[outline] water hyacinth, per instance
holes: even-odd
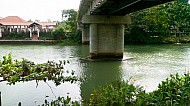
[[[9,52],[8,56],[3,56],[3,60],[0,61],[0,77],[3,77],[3,80],[0,80],[0,82],[4,81],[8,81],[8,84],[14,84],[17,82],[23,81],[23,82],[27,81],[36,80],[37,84],[38,84],[39,81],[42,80],[46,82],[47,80],[51,80],[56,84],[54,85],[59,85],[62,83],[66,82],[70,82],[72,83],[78,81],[78,78],[74,75],[74,71],[71,72],[70,75],[65,75],[66,71],[64,70],[64,66],[65,64],[69,64],[69,61],[63,60],[62,62],[60,59],[59,63],[57,63],[53,61],[47,61],[47,63],[37,64],[34,63],[23,58],[21,61],[15,60],[12,59],[12,54],[10,53]]]

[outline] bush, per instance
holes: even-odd
[[[106,87],[102,87],[97,90],[95,90],[93,94],[92,94],[90,98],[85,104],[91,106],[95,106],[93,105],[100,106],[127,106],[134,105],[136,100],[136,95],[138,95],[140,93],[144,94],[142,88],[138,87],[136,87],[132,84],[128,84],[130,83],[128,82],[121,81],[123,82],[118,81],[117,82],[110,84],[112,85],[107,85]]]
[[[54,38],[51,32],[40,32],[40,36],[39,36],[41,40],[50,40],[54,39]]]
[[[29,37],[29,32],[24,33],[26,32],[11,32],[8,34],[8,38],[6,39],[24,39]]]
[[[101,87],[93,92],[88,100],[84,100],[83,99],[82,104],[84,106],[190,106],[190,73],[187,73],[180,77],[178,74],[174,75],[172,75],[160,84],[159,83],[158,89],[150,93],[146,93],[142,88],[143,87],[135,86],[134,87],[133,83],[130,83],[130,81],[124,82],[126,81],[117,81],[113,83],[103,87]],[[67,101],[67,104],[71,104],[74,106],[79,106],[80,103],[81,105],[81,102],[77,101],[74,102],[70,99],[62,97],[63,99],[64,100],[59,100],[60,96],[57,100],[53,101],[49,103],[50,102],[45,102],[46,105],[54,103],[59,104],[66,104],[62,101]]]
[[[69,39],[70,40],[71,40],[77,43],[82,43],[82,32],[79,30],[77,30],[75,31],[71,33],[70,32]]]
[[[155,92],[150,93],[151,99],[152,97],[151,102],[153,104],[155,104],[159,106],[163,105],[170,106],[189,106],[190,100],[190,78],[189,74],[187,74],[181,77],[177,74],[175,76],[171,75],[170,78],[167,78],[166,81],[162,81],[162,83],[158,85],[158,90],[154,91]]]
[[[56,40],[61,40],[65,38],[65,33],[64,28],[60,26],[60,27],[55,28],[52,32],[53,38]]]
[[[122,81],[123,82],[118,81],[109,85],[106,86],[94,91],[89,100],[85,100],[87,101],[83,103],[86,105],[95,106],[143,106],[189,106],[190,104],[190,73],[186,74],[181,77],[177,74],[174,76],[172,75],[160,84],[159,83],[158,89],[150,93],[145,93],[145,91],[140,87],[136,87],[132,84],[129,84],[129,81],[126,82]]]

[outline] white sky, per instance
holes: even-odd
[[[61,20],[61,10],[66,9],[74,9],[78,10],[79,4],[80,4],[80,0],[0,0],[0,17],[14,16],[18,16],[21,18],[22,18],[27,21],[30,19],[33,21],[38,20],[43,21],[47,21],[49,18],[52,22],[53,21]]]

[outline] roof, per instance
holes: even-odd
[[[39,22],[37,23],[43,26],[56,26],[58,24],[55,22]]]
[[[29,26],[29,27],[40,26],[40,24],[35,22],[33,24],[32,22]]]
[[[10,16],[0,19],[0,23],[4,25],[11,26],[11,25],[15,26],[19,25],[22,26],[26,26],[30,25],[30,23],[17,16]]]
[[[26,21],[21,18],[17,16],[7,16],[9,17],[2,18],[0,21],[1,22],[15,22],[17,23],[28,22]]]
[[[8,26],[28,26],[34,23],[32,22],[28,22],[21,18],[17,16],[10,16],[0,19],[0,24]],[[44,26],[55,26],[58,24],[55,22],[38,22],[39,25]]]
[[[32,23],[30,22],[24,22],[20,23],[16,22],[0,22],[0,24],[7,26],[28,26]]]

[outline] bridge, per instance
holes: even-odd
[[[121,59],[123,58],[124,46],[124,28],[125,24],[130,24],[131,22],[131,18],[127,14],[147,8],[161,4],[169,2],[174,0],[81,0],[78,12],[79,12],[78,18],[78,22],[79,26],[82,31],[82,39],[83,43],[87,43],[90,42],[90,57],[91,59],[104,58]]]

